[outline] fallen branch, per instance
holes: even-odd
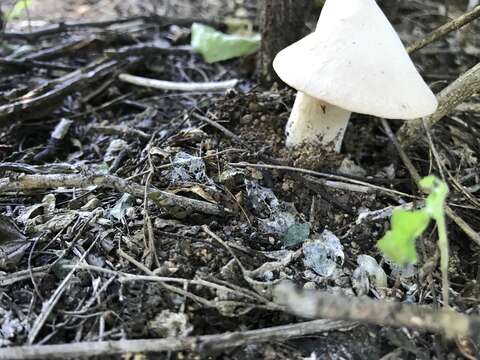
[[[119,77],[120,80],[134,85],[164,90],[189,92],[212,91],[223,91],[234,87],[238,84],[239,80],[235,79],[224,81],[215,82],[193,83],[176,82],[166,81],[142,77],[130,75],[131,74],[120,74]]]
[[[39,117],[44,113],[50,111],[52,107],[59,106],[63,99],[75,91],[81,90],[93,82],[117,71],[126,66],[135,62],[137,58],[130,58],[121,61],[113,60],[100,60],[92,63],[81,69],[72,72],[35,89],[26,94],[18,100],[0,107],[0,126],[11,119],[20,120],[20,121]]]
[[[407,52],[411,53],[423,48],[424,47],[448,34],[449,33],[458,29],[466,25],[474,20],[480,16],[480,6],[476,6],[476,7],[457,18],[441,26],[433,31],[423,38],[414,42],[414,43],[407,47]]]
[[[480,317],[464,315],[447,309],[434,310],[426,306],[406,304],[390,301],[379,301],[366,298],[353,297],[342,295],[335,295],[320,291],[308,291],[296,292],[292,284],[282,284],[276,288],[276,296],[294,314],[307,318],[322,318],[357,321],[384,326],[405,327],[442,334],[448,337],[463,337],[472,338],[477,344],[480,339]]]
[[[407,146],[422,137],[424,133],[424,121],[428,129],[445,116],[451,112],[458,106],[477,91],[480,90],[480,63],[477,63],[476,65],[463,74],[456,80],[439,93],[437,97],[439,104],[437,111],[433,114],[423,118],[407,121],[401,127],[397,135],[403,146]]]
[[[69,344],[13,347],[0,349],[0,360],[41,359],[53,359],[80,358],[96,356],[104,357],[129,353],[155,353],[171,351],[190,351],[203,354],[214,351],[251,344],[257,344],[272,341],[284,341],[292,338],[330,331],[340,330],[352,327],[353,323],[341,321],[317,320],[301,323],[240,332],[234,332],[221,334],[192,337],[156,339],[84,342]]]
[[[145,194],[145,187],[134,182],[110,175],[92,175],[70,174],[63,174],[41,175],[38,174],[34,175],[21,175],[17,177],[3,178],[0,179],[0,193],[50,189],[62,187],[73,188],[86,188],[95,186],[114,189],[122,193],[127,193],[138,198],[143,199]],[[148,196],[157,206],[168,209],[171,215],[181,218],[195,212],[204,214],[222,216],[227,210],[218,205],[199,200],[192,199],[184,197],[150,187],[148,191]]]

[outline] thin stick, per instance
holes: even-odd
[[[349,322],[325,320],[317,320],[300,323],[241,332],[234,332],[215,335],[196,336],[180,338],[150,339],[89,342],[82,342],[69,344],[13,347],[0,349],[0,360],[56,359],[96,357],[103,357],[126,354],[177,351],[190,351],[204,354],[214,351],[251,344],[256,344],[274,341],[285,341],[291,338],[304,336],[312,334],[345,329],[356,325]]]
[[[447,215],[465,234],[479,246],[480,246],[480,234],[476,231],[467,223],[459,216],[455,213],[451,207],[447,205],[445,209]]]
[[[362,186],[368,188],[386,193],[394,194],[400,196],[411,198],[417,198],[409,194],[383,187],[368,183],[368,182],[352,179],[345,176],[338,175],[319,172],[307,169],[299,168],[288,166],[275,165],[267,164],[255,164],[242,162],[240,163],[229,163],[229,165],[239,167],[247,167],[260,168],[271,169],[296,172],[330,179],[335,180],[343,181]],[[366,188],[362,188],[354,190],[356,191],[365,192]],[[328,182],[321,184],[327,186],[329,186]],[[334,183],[335,187],[339,188],[338,187],[338,183]]]
[[[382,118],[381,121],[383,127],[387,135],[392,143],[395,147],[403,163],[409,172],[410,176],[414,181],[417,186],[422,178],[419,173],[415,167],[402,147],[387,121]]]
[[[411,53],[416,51],[443,37],[449,33],[458,29],[466,25],[474,20],[480,16],[480,6],[476,6],[470,11],[465,13],[459,17],[445,24],[434,30],[422,39],[416,41],[407,47],[407,52]]]
[[[202,230],[218,242],[229,252],[232,257],[236,262],[242,271],[244,275],[247,271],[239,259],[228,245],[218,236],[212,231],[210,229],[207,225],[202,225]]]
[[[118,76],[120,80],[134,85],[164,90],[190,92],[205,91],[203,92],[226,90],[234,87],[238,84],[239,80],[235,79],[225,81],[197,83],[186,83],[165,81],[131,75],[123,73]]]
[[[238,136],[217,122],[208,118],[208,117],[199,114],[193,113],[191,115],[201,121],[205,122],[219,130],[223,133],[228,137],[232,138],[233,140],[239,144],[245,146],[246,148],[250,148],[252,147],[248,144]]]

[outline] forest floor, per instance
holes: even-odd
[[[284,129],[296,92],[277,85],[265,89],[256,83],[254,56],[210,65],[198,55],[181,47],[189,43],[190,19],[179,21],[179,16],[219,20],[220,16],[240,14],[253,19],[254,1],[230,6],[198,1],[198,7],[174,7],[167,15],[176,18],[150,17],[124,23],[79,27],[26,37],[5,37],[0,47],[0,216],[0,349],[27,344],[57,344],[107,340],[193,336],[259,329],[303,321],[299,318],[270,307],[268,289],[283,280],[293,281],[299,288],[320,289],[346,296],[365,296],[437,306],[441,305],[441,275],[438,269],[437,237],[433,227],[419,242],[420,259],[416,267],[400,270],[384,260],[375,244],[388,228],[392,207],[421,202],[422,196],[378,119],[354,113],[340,154],[327,153],[317,148],[285,149]],[[200,354],[220,359],[301,359],[305,358],[338,359],[459,359],[469,351],[467,344],[422,331],[346,323],[338,329],[294,339],[234,347]],[[405,151],[422,177],[432,173],[442,177],[450,186],[449,206],[474,232],[480,232],[480,132],[479,97],[475,97],[444,119]],[[411,56],[435,94],[479,61],[478,23],[457,34],[452,34]],[[451,307],[462,313],[477,314],[480,303],[479,245],[449,218]],[[31,21],[101,20],[131,16],[150,9],[147,2],[122,1],[76,2],[55,2],[34,0],[30,13]],[[407,44],[447,21],[439,2],[403,2],[389,17]],[[235,90],[176,92],[137,87],[119,80],[119,72],[184,83],[241,79]],[[358,265],[362,254],[375,258],[388,276],[388,288],[380,288]],[[29,30],[24,20],[9,23],[8,32]],[[185,351],[165,358],[198,358],[198,354]],[[453,7],[450,14],[460,14],[464,9]],[[402,122],[388,121],[395,131]]]

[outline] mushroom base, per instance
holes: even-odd
[[[305,144],[318,144],[325,147],[330,147],[336,152],[340,152],[341,146],[346,128],[350,118],[351,112],[311,97],[304,93],[298,91],[293,108],[286,127],[286,147],[293,147]]]

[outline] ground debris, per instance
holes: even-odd
[[[405,302],[425,308],[438,305],[438,260],[435,236],[424,236],[418,244],[421,264],[401,269],[382,257],[375,243],[387,230],[393,208],[414,209],[423,202],[379,121],[353,113],[341,154],[330,154],[313,145],[290,150],[284,147],[284,130],[296,93],[277,84],[267,90],[256,85],[252,57],[208,65],[187,46],[192,20],[153,14],[107,22],[53,24],[45,29],[24,32],[19,23],[9,24],[0,47],[0,310],[0,351],[31,342],[76,348],[84,343],[115,358],[131,356],[111,346],[120,340],[129,346],[138,340],[142,351],[153,343],[188,360],[198,354],[216,359],[389,358],[434,358],[440,353],[453,357],[471,348],[467,339],[452,343],[423,331],[393,330],[391,319],[376,321],[383,326],[326,321],[315,324],[318,332],[274,299],[275,287],[288,279],[306,293],[289,290],[282,300],[294,295],[306,300],[313,290],[324,292],[341,303],[376,297],[402,309]],[[475,232],[480,231],[480,174],[478,169],[480,121],[477,110],[478,96],[472,96],[467,106],[459,107],[405,151],[421,175],[439,173],[450,184],[450,208]],[[413,55],[413,60],[436,93],[478,61],[478,23],[472,23],[459,40],[454,34]],[[452,305],[460,316],[478,314],[478,246],[454,222],[448,224],[451,251]],[[444,22],[444,1],[397,2],[391,16],[398,31],[410,43]],[[119,80],[117,74],[124,73],[181,84],[216,83],[240,79],[233,90],[181,92],[137,87]],[[194,1],[184,8],[188,15],[210,18],[230,11],[254,19],[256,1]],[[87,13],[132,15],[128,11],[151,5],[133,1],[118,3],[116,9],[99,9],[95,2],[79,0]],[[46,9],[52,1],[44,0],[31,11]],[[57,3],[60,8],[77,4],[70,0]],[[76,10],[64,13],[70,20],[79,15]],[[172,1],[172,12],[182,11],[178,2]],[[208,22],[225,32],[224,24]],[[402,124],[391,121],[394,131]],[[459,11],[452,1],[449,11]]]

